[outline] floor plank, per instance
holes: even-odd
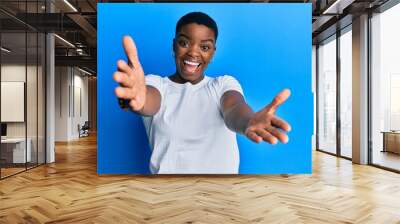
[[[232,176],[228,175],[216,176],[172,176],[112,175],[100,176],[96,175],[96,137],[81,138],[81,140],[67,143],[56,143],[56,163],[42,166],[0,181],[0,223],[400,223],[400,175],[373,167],[356,165],[347,160],[341,159],[319,152],[313,152],[313,175],[248,175]]]

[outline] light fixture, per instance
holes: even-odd
[[[92,76],[92,73],[89,72],[85,70],[78,67],[77,66],[78,70],[79,70],[84,73],[90,76]]]
[[[1,51],[3,51],[7,53],[10,53],[12,51],[4,47],[1,47]]]
[[[53,35],[65,43],[73,48],[75,48],[75,45],[74,45],[70,42],[60,36],[56,34]]]
[[[342,14],[344,9],[354,2],[356,0],[337,0],[325,10],[324,11],[322,14],[324,15],[331,14]]]
[[[86,51],[85,53],[84,50],[81,48],[76,48],[76,53],[79,55],[87,55]]]
[[[64,3],[68,5],[74,12],[78,12],[78,10],[69,2],[67,1],[69,0],[64,0]]]

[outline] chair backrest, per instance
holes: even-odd
[[[89,127],[89,121],[85,121],[84,125],[81,127],[84,128],[89,129],[90,125]]]

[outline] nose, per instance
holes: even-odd
[[[187,54],[188,55],[194,58],[200,56],[199,48],[195,45],[191,45],[188,49]]]

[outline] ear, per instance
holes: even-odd
[[[176,40],[174,37],[172,43],[172,48],[175,55],[176,51],[175,47],[176,45],[175,44]]]

